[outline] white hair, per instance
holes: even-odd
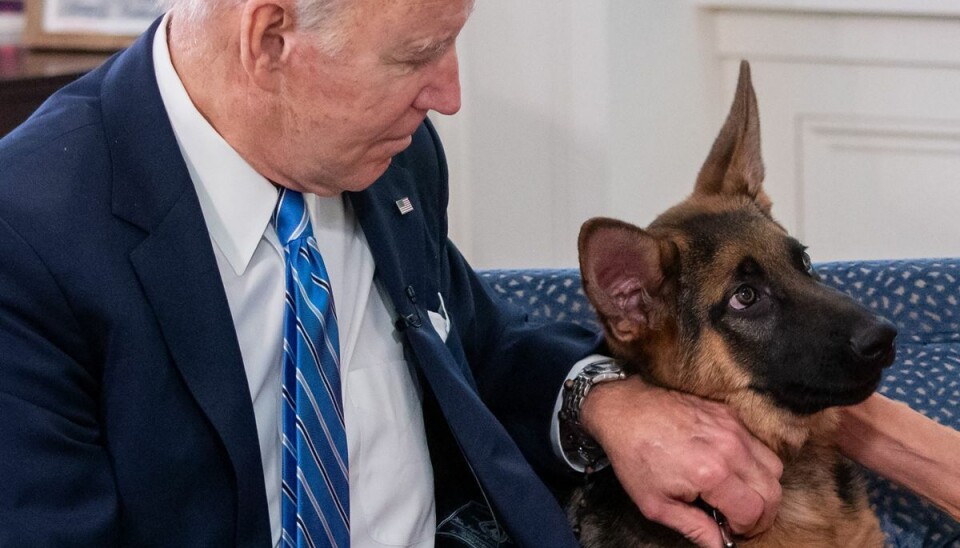
[[[156,0],[157,5],[165,12],[171,11],[175,13],[184,20],[193,23],[201,22],[212,13],[221,8],[237,6],[244,0]]]
[[[338,29],[324,29],[334,17],[339,14],[346,4],[346,0],[295,0],[299,28],[307,30],[318,30],[322,29],[331,31],[336,35],[340,34]],[[246,0],[156,0],[159,7],[164,11],[173,11],[189,23],[200,23],[220,9],[232,8],[241,4]],[[332,35],[329,40],[323,42],[332,42],[336,41]]]

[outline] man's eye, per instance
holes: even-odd
[[[727,303],[729,307],[735,310],[744,310],[756,303],[759,299],[759,294],[754,288],[748,285],[741,285]]]

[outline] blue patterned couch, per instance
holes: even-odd
[[[825,282],[849,294],[864,304],[897,324],[899,329],[897,362],[890,369],[879,390],[889,397],[905,402],[938,422],[960,429],[960,259],[856,262],[837,262],[817,265],[817,270]],[[525,270],[489,270],[480,273],[499,294],[527,310],[532,317],[548,321],[569,321],[600,329],[581,289],[579,271],[572,269]],[[868,472],[871,501],[879,515],[891,547],[960,547],[960,524],[904,489]]]

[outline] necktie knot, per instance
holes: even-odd
[[[281,188],[278,201],[272,219],[281,244],[285,246],[302,237],[309,236],[309,217],[302,194],[296,191]]]

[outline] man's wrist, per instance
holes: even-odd
[[[565,382],[563,390],[562,404],[558,415],[560,427],[560,445],[568,461],[585,463],[587,467],[592,468],[606,464],[605,454],[600,446],[584,427],[581,411],[588,395],[594,387],[605,383],[626,379],[626,374],[622,367],[615,359],[603,358],[589,363],[576,375]]]

